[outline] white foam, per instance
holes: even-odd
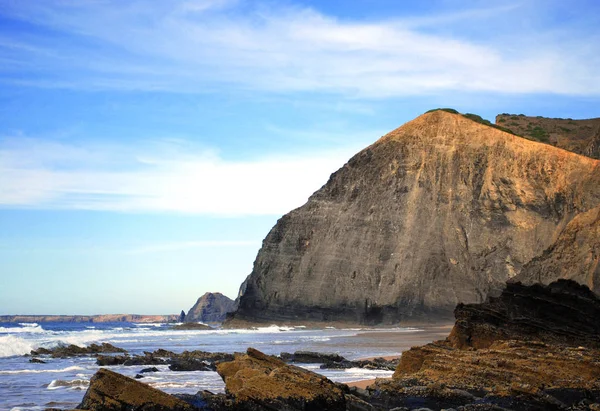
[[[65,368],[59,369],[34,369],[12,370],[0,370],[0,375],[24,374],[28,374],[29,373],[33,374],[48,373],[55,373],[75,371],[84,370],[85,368],[77,366],[70,366]]]
[[[35,347],[32,343],[20,337],[11,335],[5,336],[0,336],[0,357],[20,356],[21,355],[28,354]]]
[[[42,333],[47,332],[39,324],[35,323],[19,323],[20,327],[0,327],[0,333],[6,333],[10,334],[19,333]]]
[[[84,379],[77,379],[73,380],[52,380],[50,384],[46,388],[50,390],[62,389],[67,388],[67,389],[80,390],[86,389],[89,385],[89,381]]]

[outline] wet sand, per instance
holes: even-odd
[[[368,331],[362,332],[351,338],[355,339],[357,344],[375,344],[380,347],[389,347],[391,351],[396,351],[398,354],[383,356],[384,359],[389,360],[399,358],[403,352],[414,346],[419,346],[427,344],[433,341],[444,339],[448,336],[454,324],[447,324],[437,324],[433,325],[429,324],[421,326],[415,325],[411,328],[422,330],[415,332],[391,331]],[[375,378],[366,380],[360,380],[346,383],[349,386],[364,389],[375,382]],[[374,359],[372,358],[360,358],[363,359]]]
[[[421,326],[413,326],[410,328],[415,328],[420,331],[404,331],[400,329],[397,331],[384,330],[380,331],[374,330],[367,330],[360,332],[355,336],[349,338],[349,343],[359,347],[375,346],[389,352],[385,357],[393,358],[402,355],[400,354],[414,346],[420,346],[437,340],[444,339],[448,336],[454,324],[437,324],[433,325],[429,324]]]

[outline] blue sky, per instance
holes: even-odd
[[[445,106],[491,118],[502,112],[577,118],[600,117],[600,7],[596,1],[519,0],[515,1],[255,1],[215,0],[146,2],[138,1],[0,1],[0,314],[176,313],[191,306],[205,291],[220,291],[233,298],[250,269],[263,238],[281,215],[302,204],[353,154],[379,137],[431,108]]]

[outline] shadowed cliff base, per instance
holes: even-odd
[[[437,110],[423,115],[386,135],[353,157],[299,208],[283,216],[268,234],[256,258],[252,272],[241,287],[237,310],[229,316],[227,322],[343,321],[369,325],[401,323],[410,319],[447,318],[458,303],[479,303],[490,295],[499,295],[508,280],[520,274],[530,262],[552,248],[566,228],[578,216],[600,206],[600,168],[597,160],[523,138],[488,125],[472,115],[463,115]],[[573,272],[573,278],[587,284],[580,274]],[[568,242],[577,250],[577,244],[567,237]],[[590,252],[600,255],[595,244]]]

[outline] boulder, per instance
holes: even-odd
[[[106,369],[100,368],[92,378],[88,389],[81,403],[77,408],[84,410],[105,411],[116,410],[121,411],[125,410],[130,411],[188,411],[197,410],[197,408],[176,397],[153,388],[145,384]]]
[[[245,354],[237,354],[232,362],[222,362],[217,365],[217,371],[225,382],[227,394],[233,397],[237,405],[250,404],[268,409],[289,410],[346,410],[346,403],[343,390],[339,386],[322,376],[301,368],[287,364],[278,358],[266,355],[250,347]]]
[[[337,363],[342,362],[347,360],[343,357],[334,353],[323,353],[308,351],[297,351],[292,354],[284,352],[280,353],[280,357],[284,362],[299,363],[326,363],[330,362]]]
[[[51,349],[41,348],[31,351],[30,355],[35,356],[44,355],[48,355],[54,358],[66,358],[70,357],[92,355],[102,353],[126,353],[126,350],[112,345],[108,343],[103,343],[101,344],[92,344],[86,347],[81,347],[73,344],[67,345],[59,345]]]

